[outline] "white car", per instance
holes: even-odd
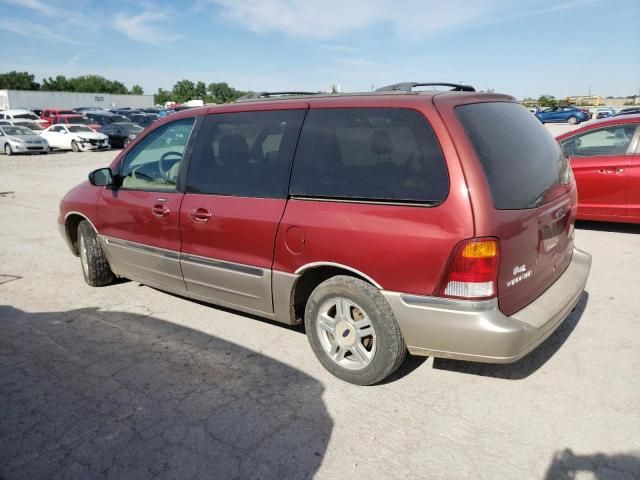
[[[84,125],[74,125],[58,124],[50,127],[44,130],[41,135],[48,141],[51,148],[69,150],[73,150],[74,152],[92,150],[106,150],[110,148],[109,137],[101,133],[96,132],[90,128]]]
[[[13,109],[0,112],[0,120],[21,121],[32,121],[41,124],[46,124],[47,122],[43,120],[30,110],[20,109]]]

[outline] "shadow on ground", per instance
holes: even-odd
[[[161,478],[192,479],[311,478],[321,463],[333,425],[322,400],[323,388],[319,382],[296,369],[224,340],[150,316],[88,308],[61,312],[29,313],[5,305],[0,308],[0,479],[96,479]]]
[[[585,291],[572,312],[549,338],[525,357],[512,364],[488,364],[439,358],[434,359],[433,368],[496,378],[518,380],[523,379],[532,374],[545,364],[563,345],[576,327],[581,318],[589,299],[589,294]]]
[[[575,225],[576,229],[621,233],[632,233],[640,234],[640,224],[632,224],[608,222],[584,221],[577,221]]]
[[[545,475],[545,480],[573,480],[588,474],[588,478],[595,480],[637,480],[640,476],[640,452],[633,454],[615,454],[611,455],[599,453],[591,455],[575,455],[571,449],[566,449],[556,453]]]

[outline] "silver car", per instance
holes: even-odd
[[[15,126],[0,125],[0,148],[6,155],[10,155],[20,153],[48,153],[50,149],[47,140],[30,129],[23,126]]]

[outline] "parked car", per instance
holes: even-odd
[[[123,115],[113,114],[109,112],[88,112],[84,115],[93,121],[93,122],[101,127],[114,123],[131,122],[129,118]]]
[[[98,130],[101,126],[88,117],[82,115],[74,114],[64,114],[50,117],[51,125],[64,124],[85,125],[94,130]]]
[[[565,154],[569,158],[580,194],[577,215],[578,219],[632,223],[640,223],[640,115],[626,115],[612,117],[594,122],[575,131],[563,134],[557,138]]]
[[[159,116],[156,114],[134,114],[129,117],[132,122],[144,128],[148,127],[155,121],[159,119]]]
[[[41,119],[44,120],[43,125],[45,128],[51,125],[51,118],[60,115],[67,115],[76,114],[75,112],[69,109],[57,109],[44,109],[42,112]]]
[[[31,130],[35,133],[37,134],[41,134],[44,130],[44,128],[41,123],[35,121],[27,120],[14,120],[11,124],[18,126],[23,126],[30,129]]]
[[[144,129],[140,126],[131,122],[117,122],[104,126],[101,130],[101,132],[109,137],[111,146],[120,147],[125,147],[139,135]]]
[[[610,108],[598,108],[596,113],[595,118],[598,119],[606,118],[615,114],[615,110],[614,110]]]
[[[630,107],[621,109],[620,111],[615,114],[616,116],[621,115],[640,114],[640,106],[636,107]]]
[[[46,140],[28,128],[23,126],[0,125],[0,149],[7,155],[11,155],[19,153],[23,153],[34,154],[38,153],[45,154],[49,152],[49,146]]]
[[[90,112],[106,112],[106,110],[100,107],[78,107],[73,109],[74,112],[84,114]]]
[[[44,129],[41,124],[34,121],[26,120],[21,120],[0,120],[0,125],[15,126],[22,126],[28,128],[37,134],[40,134]]]
[[[115,109],[111,110],[111,113],[125,116],[128,118],[135,114],[145,114],[141,110],[126,108],[127,109],[124,108],[120,109]]]
[[[583,110],[575,107],[560,106],[558,107],[552,107],[542,110],[535,114],[538,119],[543,123],[548,123],[567,122],[572,125],[581,123],[590,119],[590,115]]]
[[[72,150],[75,152],[93,150],[106,150],[110,148],[109,140],[106,135],[97,132],[85,125],[76,125],[58,124],[47,128],[41,135],[48,141],[51,148],[66,150]]]
[[[514,362],[538,346],[559,326],[581,297],[590,268],[590,255],[574,248],[574,222],[578,195],[568,162],[550,132],[511,96],[473,92],[473,87],[452,85],[455,91],[409,93],[417,84],[403,84],[389,92],[354,95],[312,95],[296,98],[259,100],[185,110],[161,119],[143,132],[106,167],[91,172],[88,180],[71,190],[60,203],[59,227],[72,252],[78,256],[88,285],[106,285],[123,276],[155,288],[295,325],[303,323],[312,349],[324,367],[342,380],[361,385],[379,382],[401,365],[406,353],[500,363]]]
[[[26,121],[32,121],[38,123],[45,123],[39,118],[31,111],[23,109],[15,109],[11,110],[0,111],[0,119],[4,120],[15,121],[25,120]]]

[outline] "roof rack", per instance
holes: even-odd
[[[236,101],[242,101],[255,100],[274,97],[295,96],[313,95],[317,95],[317,92],[291,91],[268,92],[264,91],[262,92],[251,92],[238,98]]]
[[[401,82],[403,83],[398,83],[381,87],[375,90],[377,92],[394,91],[407,92],[411,92],[413,88],[425,86],[441,86],[452,87],[450,91],[459,91],[474,92],[476,91],[474,87],[470,85],[457,84],[442,82],[429,82],[425,83],[417,82]]]

